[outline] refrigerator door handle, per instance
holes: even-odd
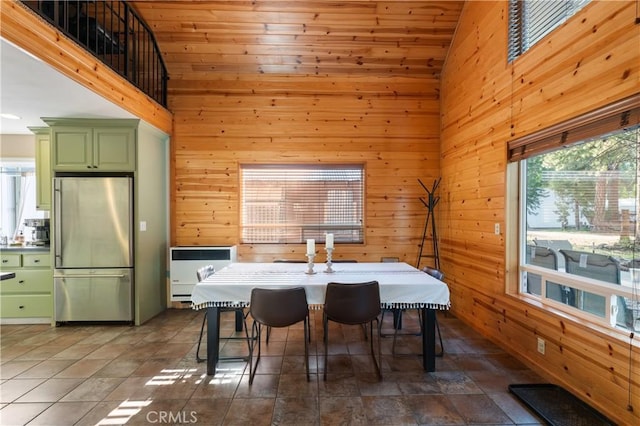
[[[59,278],[63,279],[72,278],[123,278],[127,275],[123,274],[74,274],[72,275],[54,275],[53,278]]]
[[[62,234],[62,228],[61,209],[62,193],[61,189],[62,181],[58,179],[54,179],[54,231],[54,259],[55,267],[59,267],[63,265],[62,260],[62,238],[60,237]]]

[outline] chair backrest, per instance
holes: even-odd
[[[573,246],[569,240],[546,240],[534,239],[533,241],[536,246],[545,247],[557,250],[572,250]]]
[[[262,324],[273,327],[286,327],[304,320],[308,315],[308,306],[305,289],[302,287],[293,287],[295,288],[278,289],[252,288],[250,303],[250,313],[254,320]]]
[[[526,262],[529,264],[546,268],[551,269],[558,270],[558,261],[557,256],[555,251],[548,247],[537,246],[531,245],[527,245],[526,250]]]
[[[386,263],[392,263],[399,262],[399,257],[381,257],[381,262]]]
[[[618,260],[610,256],[598,254],[568,250],[559,250],[565,258],[566,268],[566,272],[578,275],[592,278],[615,284],[621,284],[620,264]],[[616,316],[616,324],[633,328],[633,314],[632,310],[628,308],[624,297],[618,295],[618,312]],[[608,307],[604,305],[604,300],[603,296],[593,295],[587,292],[583,297],[584,301],[585,310],[599,315],[603,315]]]
[[[558,256],[555,250],[548,247],[533,245],[527,245],[526,250],[526,263],[537,266],[543,267],[549,269],[558,270]],[[530,272],[527,275],[527,292],[533,294],[542,295],[542,280],[540,275]],[[548,283],[546,289],[546,297],[558,301],[563,301],[564,294],[561,290],[559,286],[552,283]],[[561,264],[564,265],[564,258]]]
[[[559,250],[565,259],[565,267],[567,273],[588,277],[615,284],[620,284],[620,264],[615,258],[606,255],[570,250]]]
[[[276,259],[272,262],[277,263],[307,263],[307,260],[299,259]]]
[[[215,269],[213,265],[207,265],[202,267],[197,270],[197,278],[198,282],[200,282],[204,280],[215,272]]]
[[[328,318],[334,321],[346,324],[362,324],[370,321],[376,318],[381,312],[379,286],[378,280],[369,282],[355,283],[343,283],[331,282],[327,284],[325,298],[324,311]]]
[[[441,271],[437,269],[429,267],[423,267],[422,271],[441,281],[444,279],[444,273]]]

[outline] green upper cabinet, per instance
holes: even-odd
[[[75,120],[53,119],[49,121],[45,120],[51,127],[51,145],[52,165],[53,171],[84,171],[88,172],[115,171],[121,172],[136,171],[136,131],[138,120]]]
[[[136,163],[135,159],[136,153],[136,130],[132,128],[96,128],[93,135],[94,139],[93,150],[94,148],[93,156],[96,167],[101,170],[106,170],[115,171],[119,170],[126,171],[134,171],[136,167]]]
[[[94,168],[93,161],[93,130],[89,128],[56,127],[52,129],[52,153],[53,161],[52,166],[54,170],[85,171],[90,171]]]
[[[47,127],[33,127],[29,129],[36,135],[35,145],[36,185],[36,209],[48,211],[51,209],[51,202],[52,182],[50,158],[50,129]]]

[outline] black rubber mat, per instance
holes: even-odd
[[[561,387],[550,384],[513,384],[509,386],[509,391],[513,393],[531,409],[550,425],[557,426],[582,426],[617,425],[593,408]]]

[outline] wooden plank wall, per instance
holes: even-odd
[[[500,223],[505,230],[506,181],[506,143],[510,140],[602,106],[640,91],[640,25],[634,24],[638,11],[636,2],[593,2],[555,32],[512,64],[507,64],[507,1],[466,3],[444,68],[442,86],[442,181],[440,227],[442,264],[452,293],[452,310],[454,314],[538,370],[552,382],[559,383],[622,424],[640,424],[640,346],[636,337],[631,346],[627,335],[589,327],[566,315],[541,309],[506,293],[505,272],[511,267],[505,263],[507,242],[504,234],[494,236],[494,223]],[[535,350],[538,335],[546,340],[546,356]]]
[[[243,83],[253,87],[250,93],[213,93],[202,89],[191,93],[172,84],[170,107],[175,114],[173,146],[175,198],[174,215],[174,242],[178,245],[220,245],[237,244],[239,238],[238,169],[244,163],[363,163],[366,168],[365,245],[337,245],[334,257],[376,261],[382,256],[397,256],[411,263],[415,263],[426,211],[418,198],[424,195],[417,178],[429,183],[438,176],[439,100],[423,96],[425,82],[419,79],[388,78],[383,82],[353,81],[350,89],[330,94],[308,93],[310,87],[322,88],[334,84],[326,78],[283,79],[274,83],[273,77],[267,83],[276,89],[268,92],[260,88],[263,82],[252,77]],[[277,257],[304,256],[305,244],[277,245],[240,245],[239,258],[250,261],[269,261]]]
[[[152,27],[170,68],[169,94],[170,108],[175,114],[172,155],[173,245],[230,245],[239,243],[239,165],[249,163],[363,163],[366,169],[365,244],[338,244],[334,253],[336,260],[345,258],[378,262],[382,256],[395,256],[412,264],[416,263],[427,211],[418,198],[427,196],[417,179],[430,186],[439,175],[440,89],[439,69],[462,6],[460,2],[408,3],[386,2],[266,2],[250,3],[211,2],[186,6],[161,2],[136,2],[136,6]],[[305,244],[273,245],[239,245],[238,257],[245,261],[270,261],[276,258],[304,258]],[[426,59],[434,55],[442,58],[434,64]],[[319,261],[324,262],[324,252],[319,245]]]

